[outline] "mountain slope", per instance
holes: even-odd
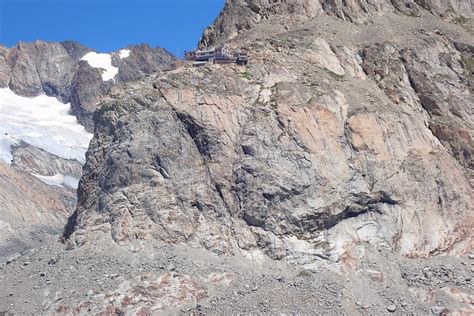
[[[413,18],[389,14],[363,27],[321,17],[277,35],[265,32],[271,21],[229,44],[249,50],[252,61],[248,68],[212,66],[196,69],[186,67],[114,92],[112,100],[96,113],[97,124],[80,188],[78,207],[65,232],[80,244],[96,238],[87,236],[99,226],[119,243],[156,238],[170,242],[184,242],[220,253],[266,254],[275,259],[287,258],[301,263],[310,262],[322,256],[336,261],[356,256],[354,246],[366,244],[383,245],[408,256],[428,256],[442,253],[462,255],[472,248],[472,134],[472,96],[469,86],[471,70],[463,60],[473,57],[468,48],[472,35],[450,22],[443,22],[446,32],[420,34],[419,26],[430,27],[431,16]],[[392,36],[380,35],[386,40],[381,43],[371,35],[378,32],[382,24]],[[323,33],[320,29],[336,26],[340,29]],[[358,34],[348,41],[345,34]],[[454,33],[462,38],[453,42]]]
[[[0,219],[9,229],[2,230],[1,248],[6,250],[0,252],[0,262],[15,254],[42,243],[60,233],[68,216],[75,209],[76,192],[91,135],[77,121],[76,116],[87,129],[92,129],[92,114],[102,98],[113,85],[138,79],[169,66],[175,58],[161,48],[151,48],[146,45],[132,46],[111,54],[99,54],[76,42],[64,42],[60,43],[38,41],[30,43],[20,43],[9,49],[0,47],[0,106],[2,112],[0,116],[0,158],[2,162],[0,195],[4,201]]]
[[[472,139],[473,135],[472,56],[472,2],[427,0],[419,1],[229,1],[217,21],[204,33],[201,46],[224,43],[247,51],[251,60],[247,66],[209,64],[199,68],[187,63],[177,69],[113,87],[94,115],[94,136],[89,147],[78,191],[78,204],[64,231],[65,245],[55,244],[18,259],[0,270],[8,283],[16,276],[25,281],[0,292],[6,299],[0,309],[22,313],[68,313],[151,314],[155,313],[264,314],[448,314],[472,314],[473,202]],[[37,290],[47,278],[48,290],[40,294]],[[26,260],[36,263],[22,267]]]
[[[258,25],[272,24],[276,27],[271,30],[278,33],[283,32],[294,26],[325,14],[333,16],[339,19],[357,24],[371,23],[376,17],[392,12],[399,12],[411,16],[426,15],[427,11],[431,14],[445,18],[452,18],[472,15],[474,4],[473,0],[456,0],[452,1],[436,0],[380,0],[370,1],[364,0],[360,1],[350,0],[343,1],[339,0],[304,0],[286,1],[278,0],[274,1],[256,0],[226,0],[225,7],[214,23],[205,30],[200,45],[205,46],[215,45],[234,38],[240,34],[249,35],[248,30],[253,29]]]
[[[43,94],[56,97],[63,103],[71,103],[71,111],[83,125],[92,131],[92,114],[100,101],[101,97],[105,95],[114,84],[135,80],[168,67],[176,60],[171,54],[161,48],[151,48],[145,45],[130,46],[118,52],[110,54],[98,54],[93,52],[88,48],[76,42],[50,42],[37,41],[28,43],[21,42],[9,49],[1,48],[0,55],[0,88],[8,87],[18,95],[31,97]],[[105,64],[98,64],[94,68],[93,58],[88,62],[86,55],[105,60]],[[113,71],[116,76],[112,77],[103,76],[103,68],[108,68]]]

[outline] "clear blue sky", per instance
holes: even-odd
[[[49,41],[75,40],[99,52],[110,52],[131,44],[147,43],[153,47],[160,46],[175,54],[181,55],[185,49],[191,49],[195,47],[205,27],[212,23],[224,5],[225,0],[0,0],[0,43],[9,47],[20,41],[32,41],[37,39]]]

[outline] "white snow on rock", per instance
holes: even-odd
[[[106,70],[102,74],[103,81],[107,81],[111,79],[114,80],[115,74],[117,76],[119,68],[112,66],[112,60],[110,54],[102,53],[89,52],[80,59],[87,61],[91,67],[103,69]]]
[[[78,189],[79,179],[76,178],[68,175],[59,174],[59,173],[53,176],[45,176],[36,174],[32,174],[36,177],[47,184],[52,186],[65,187],[63,186],[68,187],[74,189]]]
[[[81,163],[85,163],[85,154],[92,136],[85,128],[78,123],[75,117],[68,113],[70,105],[59,102],[56,98],[43,95],[31,98],[19,96],[15,94],[8,88],[2,88],[0,91],[0,159],[10,164],[13,157],[12,156],[11,146],[18,144],[22,141],[36,147],[63,158],[76,160]]]
[[[131,51],[128,49],[123,49],[119,51],[119,56],[121,59],[129,57]]]

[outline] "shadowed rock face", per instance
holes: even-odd
[[[147,45],[129,46],[130,55],[125,58],[120,58],[118,53],[112,53],[112,65],[119,69],[119,73],[115,80],[103,81],[100,69],[91,67],[86,61],[79,60],[92,50],[78,43],[70,41],[62,42],[49,42],[37,41],[29,43],[19,43],[10,49],[0,48],[0,88],[8,87],[17,94],[30,97],[44,94],[57,97],[61,102],[71,103],[71,111],[88,130],[92,130],[92,114],[103,96],[107,93],[114,84],[135,80],[168,67],[175,60],[173,56],[161,48],[151,48]]]
[[[244,47],[250,51],[251,62],[248,67],[210,65],[200,68],[185,67],[113,90],[111,99],[95,114],[95,130],[79,190],[79,204],[64,233],[74,245],[88,244],[101,233],[126,247],[134,247],[148,239],[157,239],[172,243],[185,243],[221,254],[241,253],[254,258],[263,255],[309,265],[322,258],[343,262],[356,260],[366,244],[388,248],[409,257],[426,257],[438,254],[465,255],[472,246],[472,129],[472,97],[469,85],[472,71],[464,60],[471,57],[472,34],[453,22],[433,19],[432,14],[426,11],[417,18],[388,13],[365,25],[356,25],[326,16],[297,24],[285,31],[269,32],[277,27],[272,20],[262,22],[228,43],[232,47]],[[236,10],[264,11],[267,7],[234,6]],[[221,16],[235,9],[229,3]]]
[[[0,161],[0,201],[1,205],[0,236],[0,259],[2,263],[11,256],[36,246],[40,246],[56,238],[65,220],[75,205],[76,200],[75,192],[69,189],[48,186],[27,172],[13,168]]]

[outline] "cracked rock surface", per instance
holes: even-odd
[[[0,290],[0,310],[22,313],[69,314],[280,314],[361,314],[470,315],[473,311],[472,275],[474,261],[472,64],[473,60],[472,1],[308,1],[237,1],[229,1],[215,23],[206,30],[200,45],[227,43],[231,48],[248,50],[250,61],[247,66],[209,64],[199,68],[187,64],[167,72],[112,87],[94,116],[94,132],[79,185],[77,209],[67,222],[61,241],[12,259],[0,269],[0,280],[9,287]]]
[[[361,41],[377,31],[380,22],[358,27],[361,38],[346,41],[344,28],[355,27],[329,17],[316,19],[277,35],[262,33],[259,41],[234,40],[231,45],[248,48],[252,61],[248,67],[211,65],[199,68],[185,67],[113,90],[110,98],[95,115],[96,127],[79,191],[79,206],[67,225],[65,236],[75,245],[85,245],[97,231],[104,232],[115,241],[126,245],[132,240],[158,239],[174,243],[184,242],[220,254],[234,254],[237,250],[251,257],[267,256],[312,266],[321,256],[337,262],[357,256],[358,247],[367,244],[382,246],[410,257],[426,257],[437,254],[463,255],[469,252],[472,245],[472,115],[470,83],[471,69],[462,59],[470,58],[469,33],[455,29],[466,38],[461,53],[457,42],[451,42],[452,35],[420,34],[416,23],[424,23],[424,18],[391,16],[383,21],[385,27],[395,32],[402,26],[414,30],[403,37],[394,36],[381,43]],[[332,23],[341,24],[340,39],[325,38],[319,26],[328,27]],[[447,22],[447,32],[454,28]]]

